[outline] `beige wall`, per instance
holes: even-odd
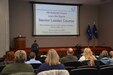
[[[80,11],[80,36],[68,36],[60,37],[62,36],[58,37],[33,37],[32,34],[32,25],[33,27],[32,20],[32,6],[29,2],[25,1],[26,2],[21,1],[11,0],[10,3],[10,33],[11,33],[10,35],[11,39],[9,40],[11,40],[10,44],[11,42],[11,47],[13,47],[13,38],[16,37],[21,34],[21,35],[26,37],[26,47],[29,48],[33,42],[34,39],[37,39],[40,46],[41,47],[59,47],[74,46],[78,43],[82,44],[80,45],[86,45],[84,46],[88,45],[87,37],[86,36],[86,32],[87,24],[89,23],[93,24],[94,20],[95,21],[97,26],[98,26],[98,6],[92,6],[94,5],[90,6],[86,5],[81,6]],[[95,45],[98,45],[98,43],[96,39]],[[93,45],[93,41],[89,43],[91,44],[89,45]]]
[[[99,45],[105,46],[109,46],[113,48],[113,1],[111,2],[110,3],[101,5],[100,8],[99,13],[100,11],[99,15],[100,19],[99,17]]]
[[[21,35],[26,37],[26,47],[30,47],[34,39],[37,39],[40,46],[41,47],[56,47],[69,46],[73,46],[78,43],[80,43],[82,45],[88,45],[88,44],[85,31],[86,31],[87,24],[90,23],[92,24],[94,20],[95,21],[98,28],[99,34],[99,39],[97,40],[95,45],[105,46],[109,46],[113,48],[113,42],[112,44],[113,38],[112,40],[113,34],[112,36],[113,24],[113,8],[112,10],[113,5],[113,1],[107,4],[100,5],[100,7],[96,6],[91,6],[85,5],[81,6],[80,11],[80,36],[76,36],[62,37],[33,37],[32,34],[32,7],[30,3],[17,0],[19,1],[14,0],[10,0],[9,6],[8,4],[8,0],[0,0],[0,35],[3,35],[1,36],[0,37],[0,58],[8,49],[9,51],[9,39],[10,41],[11,47],[13,47],[13,38],[16,37],[21,34]],[[92,42],[90,42],[90,45],[94,45],[92,40]],[[10,21],[10,28],[9,27],[9,19]],[[9,32],[9,28],[10,30],[10,33]],[[7,7],[10,6],[10,8]],[[10,38],[9,36],[10,35]]]
[[[10,0],[9,6],[8,4],[8,0],[0,0],[0,35],[3,35],[1,36],[0,37],[0,58],[8,49],[9,51],[9,39],[10,41],[11,47],[13,47],[13,38],[16,37],[21,34],[21,35],[26,37],[26,47],[28,47],[29,48],[34,39],[37,39],[40,46],[41,47],[56,47],[69,46],[73,46],[78,43],[80,43],[82,45],[88,45],[86,34],[85,31],[86,33],[87,24],[90,23],[92,24],[94,20],[95,21],[98,28],[99,34],[99,39],[97,40],[96,41],[95,45],[105,46],[109,46],[113,48],[113,42],[112,44],[113,38],[112,40],[113,34],[112,36],[113,24],[113,8],[112,10],[113,5],[113,1],[107,4],[100,5],[100,7],[96,6],[85,5],[81,6],[80,11],[80,36],[76,36],[62,37],[33,37],[32,34],[32,5],[28,2],[26,0],[26,2],[14,0]],[[90,45],[94,45],[92,40],[92,42],[90,42]],[[10,28],[9,27],[9,19],[10,21]],[[10,34],[9,32],[9,28],[10,30]],[[10,8],[7,7],[10,6]]]
[[[0,57],[4,55],[7,50],[9,50],[9,11],[8,4],[8,0],[0,0]]]

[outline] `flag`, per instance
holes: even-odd
[[[88,40],[92,40],[92,31],[90,25],[88,25],[87,30],[87,32]]]
[[[95,23],[93,26],[93,30],[92,33],[93,31],[93,35],[97,40],[98,36],[97,29]]]

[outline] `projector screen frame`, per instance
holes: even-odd
[[[33,23],[32,28],[32,36],[36,36],[34,37],[39,36],[51,36],[49,37],[53,36],[51,37],[56,36],[54,37],[59,36],[80,36],[80,8],[81,4],[77,4],[63,3],[59,3],[45,2],[29,2],[32,3],[32,25]],[[41,4],[45,4],[58,5],[67,5],[78,6],[78,34],[76,35],[34,35],[34,9],[33,4],[38,4],[36,3]]]

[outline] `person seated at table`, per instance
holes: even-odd
[[[47,54],[47,56],[45,60],[45,64],[44,62],[38,69],[37,73],[48,70],[57,69],[65,69],[64,65],[60,63],[59,59],[59,55],[57,53],[55,49],[50,49]]]

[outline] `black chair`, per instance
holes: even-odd
[[[35,63],[31,64],[33,68],[34,69],[38,69],[41,64],[33,64]]]
[[[84,60],[86,61],[82,61],[81,64],[82,66],[77,67],[80,68],[95,68],[99,69],[100,63],[102,65],[100,61],[98,60],[94,60],[94,65],[92,66],[88,66],[89,60]]]
[[[37,59],[43,63],[45,62],[46,57],[39,57],[41,58]]]
[[[0,62],[4,62],[4,58],[2,56],[0,59]]]
[[[1,65],[0,63],[0,73],[2,71],[5,66],[6,65]]]
[[[113,66],[113,65],[100,65],[99,68],[109,67]]]
[[[97,68],[97,66],[92,66],[85,65],[77,67],[78,68]]]
[[[81,61],[81,65],[84,66],[84,65],[88,65],[89,61],[90,60],[83,60],[85,61]]]
[[[76,68],[72,66],[71,66],[65,66],[65,69],[68,70],[69,74],[73,68],[74,69]]]
[[[98,60],[100,66],[101,65],[105,65],[102,61]]]
[[[70,75],[97,75],[98,73],[98,72],[97,68],[77,68],[79,69],[75,69],[71,70]]]
[[[100,65],[106,65],[104,63],[99,60],[94,60],[95,66],[95,67],[99,68]],[[82,61],[81,64],[82,66],[87,65],[88,65],[89,61],[90,60],[84,60],[86,61]]]
[[[99,75],[113,75],[113,66],[108,66],[110,67],[104,67],[100,68],[99,73]]]
[[[74,62],[68,62],[62,63],[66,66],[64,67],[71,66],[77,68],[79,66],[81,66],[81,62],[77,61],[72,61]]]
[[[41,64],[33,64],[35,63],[31,64],[33,68],[35,73],[37,73],[37,71],[39,67]]]

